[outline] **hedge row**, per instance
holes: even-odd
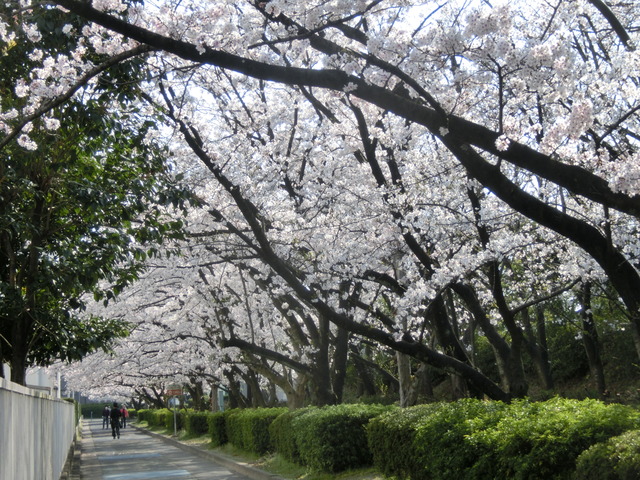
[[[228,442],[237,447],[243,450],[261,455],[273,450],[272,447],[269,432],[269,425],[280,415],[289,410],[285,408],[265,408],[261,409],[238,409],[229,411],[226,416],[225,428]]]
[[[156,427],[165,428],[169,430],[174,430],[174,411],[166,408],[163,409],[139,409],[136,413],[138,420],[147,422],[150,427]],[[182,430],[185,425],[185,420],[188,415],[195,413],[194,411],[184,410],[176,412],[175,420],[177,429]]]
[[[240,409],[211,413],[181,411],[181,424],[191,434],[208,434],[215,447],[229,443],[243,450],[260,455],[274,451],[288,460],[314,470],[332,473],[373,464],[384,475],[398,479],[429,480],[504,478],[517,479],[586,479],[622,480],[640,478],[640,413],[631,407],[605,404],[594,400],[583,401],[554,399],[544,402],[515,401],[511,404],[467,399],[451,403],[435,403],[404,409],[378,405],[342,405],[322,408],[310,407],[292,411],[284,408]],[[139,410],[138,418],[154,425],[173,429],[173,412],[169,410]]]
[[[593,451],[591,458],[587,457],[588,448],[628,431],[640,429],[640,416],[637,410],[623,405],[609,405],[593,400],[582,401],[559,399],[536,403],[525,401],[517,401],[508,405],[500,403],[466,399],[462,401],[422,406],[383,415],[372,420],[369,427],[369,440],[376,467],[383,473],[400,479],[425,480],[507,478],[513,479],[632,478],[591,476],[587,473],[595,458],[602,459],[602,449]],[[614,450],[618,444],[611,440],[606,448]]]

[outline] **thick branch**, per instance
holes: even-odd
[[[212,65],[231,70],[254,78],[291,85],[313,86],[338,91],[350,90],[351,94],[381,108],[424,126],[438,136],[442,128],[446,129],[464,142],[477,147],[555,183],[574,193],[623,212],[640,217],[640,196],[630,196],[611,190],[605,180],[580,167],[563,163],[514,141],[506,151],[500,151],[494,146],[499,133],[473,122],[454,116],[443,117],[437,110],[381,87],[371,85],[362,79],[339,70],[324,69],[310,69],[272,65],[214,49],[201,47],[182,41],[163,36],[134,25],[93,8],[87,3],[76,0],[55,0],[56,4],[62,6],[87,19],[158,50],[163,50],[186,60]],[[479,162],[475,168],[480,168],[484,162]]]

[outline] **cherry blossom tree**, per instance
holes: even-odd
[[[216,266],[229,262],[250,287],[251,299],[235,284],[237,317],[218,327],[219,347],[241,347],[245,353],[276,361],[278,344],[236,320],[251,311],[267,317],[269,307],[277,310],[268,323],[289,331],[288,356],[296,349],[294,327],[302,325],[306,342],[314,325],[338,338],[342,331],[362,336],[422,362],[461,375],[469,392],[504,399],[527,393],[522,371],[522,351],[527,350],[544,370],[543,340],[532,336],[527,311],[585,281],[611,282],[625,306],[636,348],[640,354],[640,279],[637,268],[638,173],[637,168],[637,54],[633,38],[638,12],[633,4],[609,6],[599,1],[559,1],[532,8],[521,2],[491,5],[487,2],[316,2],[303,5],[293,2],[165,2],[157,6],[126,6],[117,1],[84,2],[59,0],[56,4],[95,23],[78,34],[74,84],[95,66],[84,61],[83,46],[90,44],[115,56],[129,49],[144,48],[147,55],[148,89],[139,99],[164,116],[175,132],[176,156],[199,158],[216,184],[201,193],[208,206],[210,231],[224,231],[235,251],[224,246],[209,251]],[[464,336],[478,328],[490,340],[500,367],[501,387],[475,368]],[[70,91],[50,71],[45,82],[60,89],[44,96],[35,82],[19,86],[34,106]],[[25,120],[15,120],[11,131],[22,136]],[[321,341],[310,350],[317,355]]]

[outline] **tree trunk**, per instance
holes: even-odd
[[[511,396],[523,396],[522,392],[526,392],[528,388],[523,369],[520,346],[522,342],[522,333],[515,327],[515,322],[511,322],[512,342],[510,346],[491,323],[476,294],[475,290],[468,285],[462,283],[452,284],[452,289],[458,294],[472,314],[477,324],[484,333],[492,348],[495,356],[502,387]]]
[[[410,406],[409,398],[409,394],[411,387],[412,380],[411,379],[411,373],[410,358],[408,355],[398,352],[396,352],[399,388],[399,405],[403,408]]]
[[[11,360],[10,364],[11,374],[10,380],[15,383],[22,385],[26,385],[27,358],[28,354],[28,333],[31,329],[29,327],[30,319],[23,318],[27,315],[23,314],[14,322],[12,330],[12,339]]]
[[[435,328],[436,336],[438,341],[442,346],[446,354],[471,367],[472,363],[457,337],[455,328],[450,320],[443,295],[439,295],[430,305],[427,314]],[[473,397],[478,397],[482,396],[480,390],[464,376],[457,374],[452,374],[452,385],[456,391],[455,396],[466,396],[469,392]],[[460,385],[460,380],[468,384],[464,386]]]
[[[540,358],[540,366],[542,370],[543,383],[547,389],[554,389],[554,384],[549,357],[549,354],[546,331],[546,323],[544,314],[544,310],[542,306],[538,306],[536,309],[536,321],[538,337],[538,343]]]
[[[375,383],[372,377],[368,363],[355,351],[355,347],[352,345],[351,350],[352,352],[350,356],[351,360],[353,361],[354,367],[357,373],[359,395],[364,396],[375,396],[378,392],[376,388]]]
[[[225,371],[224,374],[227,379],[229,387],[228,391],[229,397],[229,402],[228,409],[238,408],[243,407],[249,407],[246,403],[245,398],[240,389],[240,386],[238,381],[232,373],[228,371]],[[225,410],[228,408],[225,404]]]
[[[210,409],[212,412],[216,412],[220,411],[220,408],[218,392],[218,387],[214,384],[211,385],[210,402]]]
[[[417,370],[411,383],[411,386],[407,395],[407,406],[412,406],[417,404],[419,399],[419,394],[424,394],[427,398],[428,401],[433,400],[433,390],[431,382],[430,374],[428,365],[421,363]]]
[[[313,370],[313,401],[316,406],[332,405],[336,404],[336,397],[331,389],[331,372],[329,362],[329,345],[330,323],[325,317],[321,315],[319,321],[319,327],[320,333],[315,360],[316,360]]]
[[[582,332],[582,338],[592,376],[599,396],[603,397],[606,390],[605,378],[601,356],[600,354],[601,350],[598,335],[591,308],[591,286],[590,282],[585,282],[582,287],[581,304]]]
[[[518,337],[512,340],[511,349],[511,353],[509,357],[507,368],[508,390],[512,397],[513,398],[522,398],[526,396],[528,392],[528,383],[525,376],[522,358],[522,349],[524,340],[522,337]]]
[[[338,404],[342,402],[343,394],[347,371],[348,350],[349,338],[349,333],[344,329],[338,327],[333,358],[333,373],[332,390]]]
[[[640,360],[640,316],[637,312],[634,316],[633,314],[630,322],[631,336],[635,346],[636,354]]]
[[[549,390],[554,388],[548,356],[544,311],[540,305],[536,309],[536,334],[534,334],[528,309],[524,309],[521,313],[527,337],[527,348],[535,367],[540,383],[544,389]]]
[[[309,382],[309,375],[299,375],[297,380],[298,380],[293,389],[291,389],[286,391],[287,397],[287,404],[289,408],[294,409],[301,408],[305,406],[305,402],[307,398],[307,386]]]

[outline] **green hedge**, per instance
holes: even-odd
[[[301,464],[300,454],[294,433],[294,428],[293,423],[297,417],[303,416],[310,408],[304,408],[302,409],[286,411],[275,419],[270,425],[269,430],[271,441],[275,451],[285,459],[292,463]]]
[[[214,447],[228,442],[240,449],[259,455],[274,451],[289,461],[306,466],[311,470],[333,473],[373,464],[386,477],[416,480],[482,480],[490,478],[578,480],[627,480],[640,478],[640,413],[634,408],[591,400],[581,401],[555,398],[545,402],[515,401],[511,404],[470,399],[449,403],[435,403],[404,409],[379,405],[342,405],[318,408],[312,407],[291,411],[285,408],[238,409],[214,413],[179,411],[178,428],[185,427],[190,434],[200,435],[207,431]],[[173,430],[173,410],[143,410],[137,412],[138,418],[153,425]]]
[[[567,480],[573,478],[576,467],[576,460],[584,450],[597,443],[640,427],[638,412],[633,408],[620,405],[609,405],[593,400],[580,401],[555,398],[545,402],[518,401],[508,404],[468,399],[456,402],[427,405],[390,412],[371,421],[369,427],[369,443],[375,465],[383,474],[401,479],[424,480],[445,480],[503,478],[537,480],[557,479]],[[621,444],[613,442],[594,449],[592,456],[606,456],[606,452],[621,448]],[[582,468],[586,469],[594,463],[585,453],[581,461]],[[593,477],[579,476],[574,478],[599,478],[597,472]],[[628,450],[630,459],[637,453],[632,450]]]
[[[167,418],[171,418],[171,429],[173,429],[173,411],[166,408],[161,409],[153,409],[149,410],[145,416],[146,421],[150,427],[158,427],[167,428],[166,425]]]
[[[149,409],[138,409],[136,413],[136,417],[138,421],[144,421],[148,423],[149,425],[149,418],[151,410]]]
[[[576,460],[581,453],[592,445],[623,433],[640,427],[638,412],[633,408],[621,405],[608,405],[596,400],[576,400],[555,398],[545,402],[533,403],[526,401],[515,402],[506,409],[503,418],[492,428],[477,431],[466,438],[469,443],[487,450],[481,461],[476,463],[472,469],[473,475],[467,478],[571,479],[576,468]]]
[[[208,433],[208,424],[207,420],[210,415],[208,412],[188,412],[185,418],[185,428],[186,432],[190,435],[196,436],[203,435]]]
[[[226,432],[229,443],[243,450],[260,455],[262,455],[272,450],[269,432],[269,425],[280,415],[288,411],[288,408],[258,408],[256,409],[240,409],[230,410],[226,416]]]
[[[474,468],[477,461],[485,455],[487,447],[479,443],[468,441],[469,435],[492,428],[501,420],[508,406],[500,402],[487,402],[475,399],[464,399],[456,402],[441,404],[418,426],[415,437],[415,463],[411,478],[420,479],[459,479],[464,471],[464,478],[468,478],[468,472]]]
[[[294,418],[292,422],[292,430],[299,453],[302,464],[315,470],[333,473],[372,464],[372,456],[368,446],[366,426],[371,419],[383,413],[393,407],[378,405],[353,405],[345,404],[318,408],[310,408],[303,414]]]
[[[474,399],[465,399],[457,402],[428,404],[390,412],[371,421],[369,427],[369,443],[373,456],[375,466],[386,475],[406,479],[420,480],[432,479],[467,478],[468,471],[482,455],[482,449],[466,441],[466,436],[472,432],[496,424],[506,406],[499,402],[486,402]]]
[[[575,478],[577,480],[636,480],[640,478],[640,430],[634,430],[612,438],[604,442],[593,445],[578,457]]]
[[[228,442],[228,439],[226,431],[226,417],[225,412],[216,412],[208,415],[207,420],[208,428],[208,432],[211,438],[212,446],[216,447],[224,445]]]
[[[374,464],[378,470],[386,476],[395,476],[400,479],[409,479],[412,471],[417,469],[414,448],[416,431],[420,420],[426,417],[436,409],[441,408],[441,404],[428,404],[402,409],[396,408],[371,420],[368,425],[368,442]]]

